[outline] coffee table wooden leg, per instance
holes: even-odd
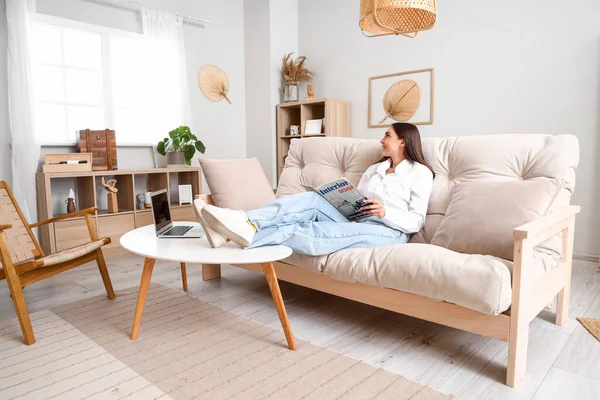
[[[182,262],[181,264],[180,262],[181,267],[182,281],[183,286],[183,290],[187,292],[188,290],[187,279],[186,264]]]
[[[276,309],[278,313],[283,330],[287,340],[289,350],[295,350],[296,348],[295,340],[292,333],[287,314],[278,283],[276,274],[273,263],[263,263],[262,267],[268,283]]]
[[[130,338],[133,340],[137,338],[138,336],[140,326],[144,307],[149,288],[150,280],[155,262],[155,259],[149,258],[145,258],[143,270],[138,295],[132,330]]]

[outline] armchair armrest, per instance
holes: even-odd
[[[4,225],[0,225],[0,232],[2,232],[4,230],[12,228],[12,225],[11,224],[8,224]]]
[[[560,232],[564,229],[568,227],[569,221],[572,218],[580,212],[580,206],[570,205],[545,216],[520,226],[514,229],[513,234],[514,239],[517,240],[527,239],[531,242],[532,246],[535,246],[543,241]]]
[[[55,222],[66,219],[71,218],[78,216],[83,216],[87,214],[91,214],[95,213],[98,209],[97,207],[92,207],[86,209],[67,214],[56,217],[46,220],[34,223],[29,225],[30,228],[39,227],[39,226]]]

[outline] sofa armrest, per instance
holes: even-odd
[[[580,211],[580,206],[570,205],[545,216],[515,228],[513,232],[513,236],[515,240],[519,240],[528,239],[528,242],[533,246],[535,246],[554,235],[569,227],[570,220],[576,216]]]
[[[212,198],[211,194],[199,194],[195,196],[196,199],[200,199],[207,203],[208,204],[214,205],[214,202]]]

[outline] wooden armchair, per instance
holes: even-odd
[[[101,247],[111,242],[110,238],[98,238],[92,215],[98,208],[90,208],[32,224],[28,224],[16,202],[7,183],[1,180],[0,185],[0,280],[6,279],[23,335],[25,344],[29,345],[35,343],[35,339],[22,289],[28,285],[91,261],[96,260],[109,298],[114,300],[115,296]],[[91,241],[87,243],[49,255],[44,254],[37,239],[30,229],[35,227],[76,216],[84,216],[89,232]]]

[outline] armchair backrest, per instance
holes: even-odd
[[[0,225],[11,224],[12,228],[3,231],[0,234],[4,236],[13,264],[21,263],[25,261],[40,257],[43,253],[39,244],[32,232],[13,196],[7,183],[0,180]],[[0,266],[3,266],[3,260],[0,252]]]

